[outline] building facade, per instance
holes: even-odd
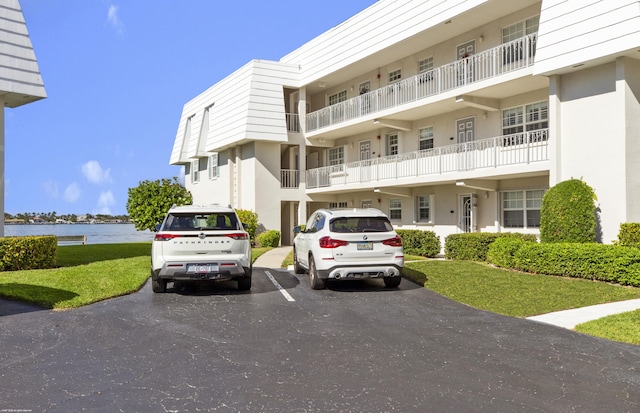
[[[257,212],[262,228],[281,230],[283,246],[291,243],[293,226],[302,223],[318,207],[376,207],[387,213],[396,228],[432,230],[442,238],[460,232],[506,232],[539,233],[541,200],[546,190],[557,183],[572,178],[582,179],[597,192],[602,242],[616,240],[620,223],[640,220],[640,2],[627,0],[456,0],[381,0],[276,61],[253,60],[184,105],[169,163],[185,167],[185,184],[197,203],[220,203]]]

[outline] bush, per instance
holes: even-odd
[[[57,237],[53,236],[26,236],[24,237],[12,237],[0,238],[0,271],[6,271],[25,270],[49,268],[55,267],[57,259]]]
[[[256,237],[256,233],[258,225],[258,214],[250,210],[246,210],[236,209],[236,212],[239,218],[242,223],[247,225],[247,232],[249,233],[251,241],[255,241]]]
[[[543,243],[561,242],[580,243],[595,242],[596,238],[597,220],[595,201],[596,197],[593,189],[581,180],[573,179],[559,183],[547,191],[542,199],[540,236]]]
[[[269,230],[264,232],[263,232],[257,236],[257,241],[260,247],[278,247],[280,242],[280,232],[276,230]]]
[[[640,247],[640,223],[622,223],[620,226],[620,231],[618,235],[618,245]]]
[[[496,239],[504,237],[521,239],[529,241],[537,241],[535,234],[507,233],[462,233],[449,235],[445,240],[445,257],[449,259],[469,260],[478,261],[486,261],[489,247]]]
[[[640,286],[640,249],[630,247],[592,243],[557,243],[545,244],[523,243],[515,253],[513,258],[515,269],[532,273],[573,277],[608,282],[615,282],[623,285]]]
[[[514,256],[516,251],[526,242],[531,242],[519,237],[498,237],[494,242],[490,244],[486,256],[486,260],[490,263],[503,268],[513,268],[515,263]]]
[[[396,230],[397,234],[402,238],[403,248],[405,254],[432,258],[439,254],[441,249],[440,239],[433,231],[411,230]]]

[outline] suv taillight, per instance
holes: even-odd
[[[335,248],[348,245],[348,242],[346,241],[334,239],[328,236],[326,236],[319,239],[319,246],[322,248]]]
[[[161,233],[157,233],[154,238],[155,241],[168,241],[172,239],[180,237],[180,235],[175,234]]]
[[[247,240],[248,238],[248,234],[246,233],[232,233],[230,234],[226,234],[226,236],[231,238],[235,240]]]
[[[382,241],[383,244],[386,245],[394,247],[401,247],[402,245],[402,241],[401,237],[396,235],[394,238],[392,238],[385,240]]]

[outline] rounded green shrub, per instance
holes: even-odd
[[[257,241],[260,247],[272,247],[274,248],[279,246],[280,240],[280,232],[276,230],[269,230],[259,234],[257,237]]]
[[[236,209],[236,212],[241,222],[247,226],[247,231],[249,234],[251,240],[254,241],[256,238],[256,233],[258,226],[258,213],[249,210]]]
[[[597,219],[595,202],[596,196],[592,188],[581,180],[571,179],[559,183],[547,191],[542,199],[540,235],[541,242],[546,243],[568,242],[573,243],[587,243],[596,241]]]
[[[396,230],[396,232],[402,239],[404,253],[407,255],[412,255],[432,258],[439,254],[441,249],[440,239],[433,231],[411,230]]]

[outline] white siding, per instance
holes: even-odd
[[[15,0],[0,0],[0,43],[0,94],[4,98],[6,107],[14,107],[47,97],[46,93],[36,58],[19,2]]]
[[[205,109],[210,106],[208,135],[204,147],[206,151],[214,151],[247,141],[263,141],[286,142],[287,134],[283,86],[297,85],[298,67],[275,62],[254,60],[238,70],[189,102],[184,106],[175,141],[170,163],[175,164],[187,162],[189,158],[198,156],[198,149],[203,147],[199,140]],[[190,133],[186,135],[187,120],[192,117]]]
[[[545,74],[602,57],[614,55],[632,49],[636,49],[640,43],[640,2],[631,0],[543,0],[542,5],[534,74]]]
[[[282,58],[281,62],[301,65],[302,73],[301,82],[305,84],[348,66],[414,35],[440,24],[453,17],[468,11],[477,6],[487,2],[487,0],[431,0],[423,1],[407,0],[387,1],[383,0],[376,3]]]

